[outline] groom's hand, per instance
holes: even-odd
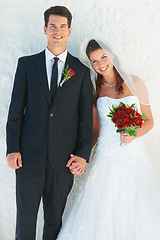
[[[78,175],[84,172],[85,167],[86,163],[86,160],[85,159],[75,155],[71,154],[70,157],[71,157],[67,163],[66,167],[70,167],[69,168],[72,174],[77,175]]]
[[[22,167],[22,163],[21,154],[17,152],[18,153],[9,153],[7,156],[7,161],[10,168],[15,169],[20,169],[18,168]]]

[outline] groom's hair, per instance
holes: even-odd
[[[66,17],[68,21],[68,28],[70,28],[72,19],[72,15],[70,11],[67,8],[63,6],[53,6],[55,7],[51,7],[44,12],[44,18],[46,28],[48,25],[50,15],[56,15],[64,17]]]

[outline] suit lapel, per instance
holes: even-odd
[[[49,104],[50,106],[51,102],[49,90],[47,76],[46,68],[45,55],[45,51],[44,51],[42,52],[38,55],[37,56],[37,57],[35,61],[36,66],[40,82],[41,86],[47,101]]]
[[[54,103],[55,105],[58,99],[61,95],[63,91],[65,88],[65,84],[67,84],[67,82],[65,82],[62,86],[62,87],[59,86],[57,90],[56,95],[54,99],[54,101],[52,105],[53,107]],[[74,59],[70,53],[67,53],[67,56],[64,68],[65,69],[68,64],[69,68],[74,68],[72,67],[74,63]],[[62,81],[64,77],[62,73],[62,76],[61,81]]]
[[[72,64],[73,64],[73,60],[74,60],[70,53],[67,53],[67,56],[64,68],[64,70],[67,66],[68,65],[70,69]],[[62,73],[61,81],[61,83],[64,77]]]

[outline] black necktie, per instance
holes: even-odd
[[[54,63],[52,69],[51,81],[50,90],[51,101],[52,103],[55,96],[57,88],[58,74],[58,67],[57,63],[59,59],[56,57],[54,59]]]

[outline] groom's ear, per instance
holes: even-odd
[[[47,28],[44,24],[43,30],[44,28],[44,34],[46,35],[47,34],[46,31]]]
[[[71,35],[72,27],[69,28],[69,32],[68,36],[70,36]]]

